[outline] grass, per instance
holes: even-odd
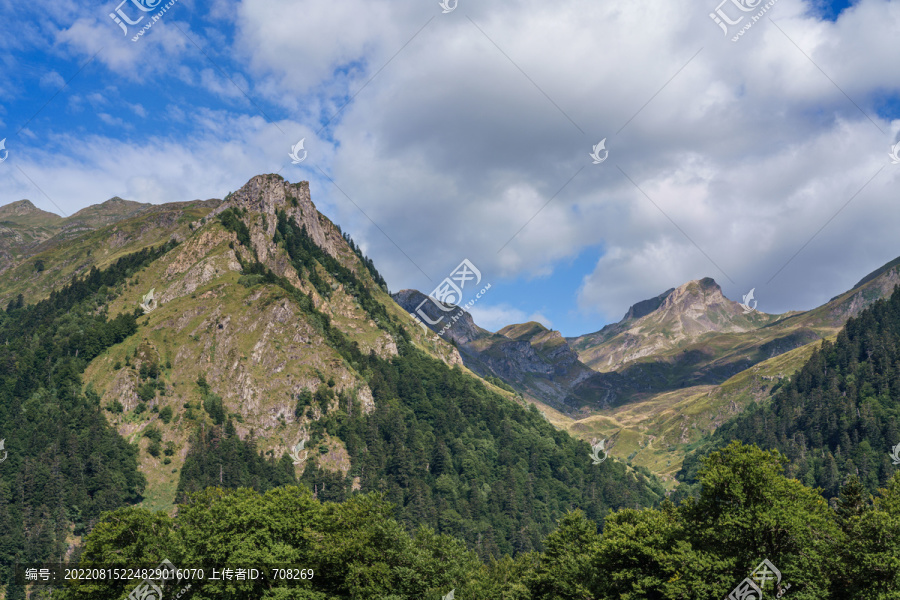
[[[759,363],[741,372],[719,385],[701,385],[655,394],[640,401],[609,409],[596,411],[586,417],[572,418],[539,402],[534,402],[547,416],[551,423],[578,438],[590,441],[594,438],[611,440],[607,446],[610,454],[635,466],[642,466],[661,477],[669,489],[676,487],[674,476],[681,467],[684,457],[694,444],[711,433],[729,418],[743,410],[749,403],[765,401],[769,396],[769,390],[781,378],[790,376],[803,365],[821,341],[817,341]]]

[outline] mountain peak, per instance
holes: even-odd
[[[723,305],[727,306],[736,304],[723,295],[721,288],[714,279],[707,277],[697,280],[692,280],[676,288],[667,294],[661,305],[663,311],[675,308],[684,309],[700,309]]]
[[[27,199],[22,199],[24,200],[15,201],[6,205],[0,206],[0,215],[9,214],[25,214],[39,210]]]
[[[538,335],[546,333],[549,331],[545,326],[538,322],[534,321],[530,321],[525,323],[508,325],[499,330],[498,334],[511,339],[531,338]]]
[[[0,206],[0,221],[17,221],[24,217],[39,217],[54,220],[60,220],[62,217],[50,212],[44,211],[38,208],[29,200],[24,199]]]
[[[285,209],[290,206],[307,205],[311,208],[315,208],[310,199],[308,182],[302,181],[293,185],[278,174],[262,174],[253,177],[238,190],[226,196],[226,201],[222,208],[233,207],[243,208],[251,211],[274,215],[279,210]]]
[[[641,301],[631,306],[626,314],[621,321],[626,321],[638,319],[647,315],[658,309],[663,303],[676,289],[671,287],[670,289],[653,298]]]

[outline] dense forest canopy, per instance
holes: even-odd
[[[394,518],[396,512],[380,493],[356,494],[341,502],[316,500],[308,489],[292,486],[272,489],[263,494],[246,488],[231,491],[214,487],[190,496],[174,518],[135,507],[108,513],[86,540],[82,566],[156,565],[165,558],[180,568],[225,566],[261,568],[269,575],[254,581],[193,581],[186,597],[196,600],[345,599],[439,600],[453,591],[457,599],[560,600],[684,600],[725,597],[768,561],[780,575],[756,576],[766,599],[786,594],[799,600],[892,600],[900,595],[900,475],[895,475],[874,502],[848,485],[834,511],[817,491],[783,475],[786,460],[781,454],[735,443],[707,457],[697,476],[702,484],[702,494],[677,506],[667,501],[656,509],[623,509],[607,517],[603,528],[579,510],[566,512],[542,543],[544,550],[483,561],[461,541],[423,524],[411,532]],[[82,580],[54,593],[65,600],[119,600],[126,597],[135,582]],[[272,569],[289,566],[313,571],[311,579],[276,580]],[[165,589],[167,599],[185,588],[184,580]]]

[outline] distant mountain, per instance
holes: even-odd
[[[612,454],[632,461],[669,480],[680,469],[682,458],[718,428],[754,404],[767,402],[772,391],[783,385],[806,361],[821,342],[820,337],[833,340],[847,319],[858,315],[878,299],[888,297],[900,280],[900,260],[894,260],[870,273],[856,286],[825,304],[809,311],[788,313],[769,325],[758,330],[739,333],[710,334],[684,347],[657,357],[646,357],[607,375],[636,379],[643,372],[647,382],[660,390],[633,395],[630,402],[616,404],[593,411],[590,415],[554,416],[555,423],[584,438],[599,437],[612,439]],[[695,356],[697,369],[692,373],[686,364],[681,371],[689,376],[683,386],[676,379],[668,382],[660,375],[679,375],[679,357],[686,363],[689,355]],[[719,357],[712,360],[703,357],[711,355]],[[730,371],[734,374],[721,381]]]
[[[62,217],[39,209],[27,200],[23,200],[0,207],[0,273],[10,268],[21,255],[57,233]]]
[[[584,364],[599,371],[614,371],[641,358],[661,355],[677,348],[684,348],[710,334],[725,333],[742,333],[758,329],[775,321],[778,317],[756,311],[748,312],[737,302],[727,299],[722,293],[720,286],[711,278],[692,281],[663,293],[655,298],[634,304],[620,322],[606,327],[599,332],[569,339]]]
[[[827,497],[835,497],[848,475],[856,475],[871,493],[884,486],[896,470],[891,461],[891,449],[900,443],[900,286],[889,298],[876,301],[847,322],[834,342],[825,342],[790,380],[785,381],[769,403],[754,407],[718,429],[703,452],[723,446],[735,439],[779,450],[792,459],[788,474],[812,486],[821,487]],[[698,468],[698,454],[685,463],[681,476],[689,480]]]
[[[32,234],[27,243],[20,240],[14,247],[7,246],[9,260],[0,262],[0,305],[22,293],[25,300],[31,302],[47,297],[52,289],[57,289],[76,276],[84,275],[94,267],[102,268],[111,264],[123,256],[173,239],[180,241],[190,236],[192,223],[201,219],[222,202],[215,200],[171,203],[162,205],[141,204],[115,198],[99,205],[86,208],[66,219],[35,209],[28,202],[23,215],[16,217],[19,223],[27,223],[41,235]],[[22,202],[0,207],[0,214],[12,207],[22,207]],[[3,251],[2,232],[0,228],[0,255]],[[18,213],[22,208],[13,208]]]
[[[85,208],[66,218],[37,208],[27,199],[0,206],[0,274],[14,267],[23,260],[44,250],[51,245],[126,219],[151,209],[153,205],[134,202],[115,197],[105,202]]]
[[[118,197],[114,197],[100,204],[89,206],[62,220],[60,230],[65,236],[71,236],[85,231],[94,230],[138,215],[152,209],[154,205],[146,203],[140,203],[123,199]]]
[[[497,377],[517,391],[560,410],[570,411],[584,405],[602,405],[607,391],[602,383],[595,381],[593,386],[581,386],[588,378],[607,379],[607,375],[599,374],[585,366],[559,332],[549,330],[537,322],[506,326],[495,334],[477,326],[469,313],[457,306],[445,313],[418,290],[403,290],[393,295],[394,300],[408,312],[412,314],[421,309],[428,318],[422,321],[435,333],[442,331],[446,323],[452,323],[443,336],[455,344],[465,366],[483,377]]]

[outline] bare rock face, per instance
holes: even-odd
[[[418,316],[434,332],[442,331],[449,324],[442,337],[453,342],[458,350],[459,360],[467,367],[480,375],[498,377],[526,395],[564,409],[574,389],[595,374],[580,362],[576,354],[559,332],[549,330],[536,322],[507,326],[495,334],[477,326],[468,312],[457,306],[448,311],[442,310],[424,294],[416,290],[402,290],[391,297],[408,312]],[[425,317],[418,314],[421,309]]]
[[[259,236],[254,242],[254,246],[264,264],[271,253],[270,243],[277,227],[277,212],[284,211],[289,218],[306,229],[307,233],[318,246],[340,261],[346,257],[340,250],[345,243],[339,231],[330,221],[319,213],[311,200],[308,182],[289,183],[277,175],[261,175],[253,178],[239,190],[233,193],[221,208],[237,207],[265,216],[259,232],[253,232]]]
[[[440,331],[448,324],[452,324],[444,333],[443,337],[452,341],[458,345],[465,345],[482,338],[489,337],[491,333],[477,326],[474,322],[470,314],[456,305],[449,311],[445,311],[440,308],[424,294],[416,290],[406,289],[392,295],[393,299],[408,312],[415,315],[418,310],[422,310],[430,321],[437,321],[437,325],[429,326],[433,330]]]

